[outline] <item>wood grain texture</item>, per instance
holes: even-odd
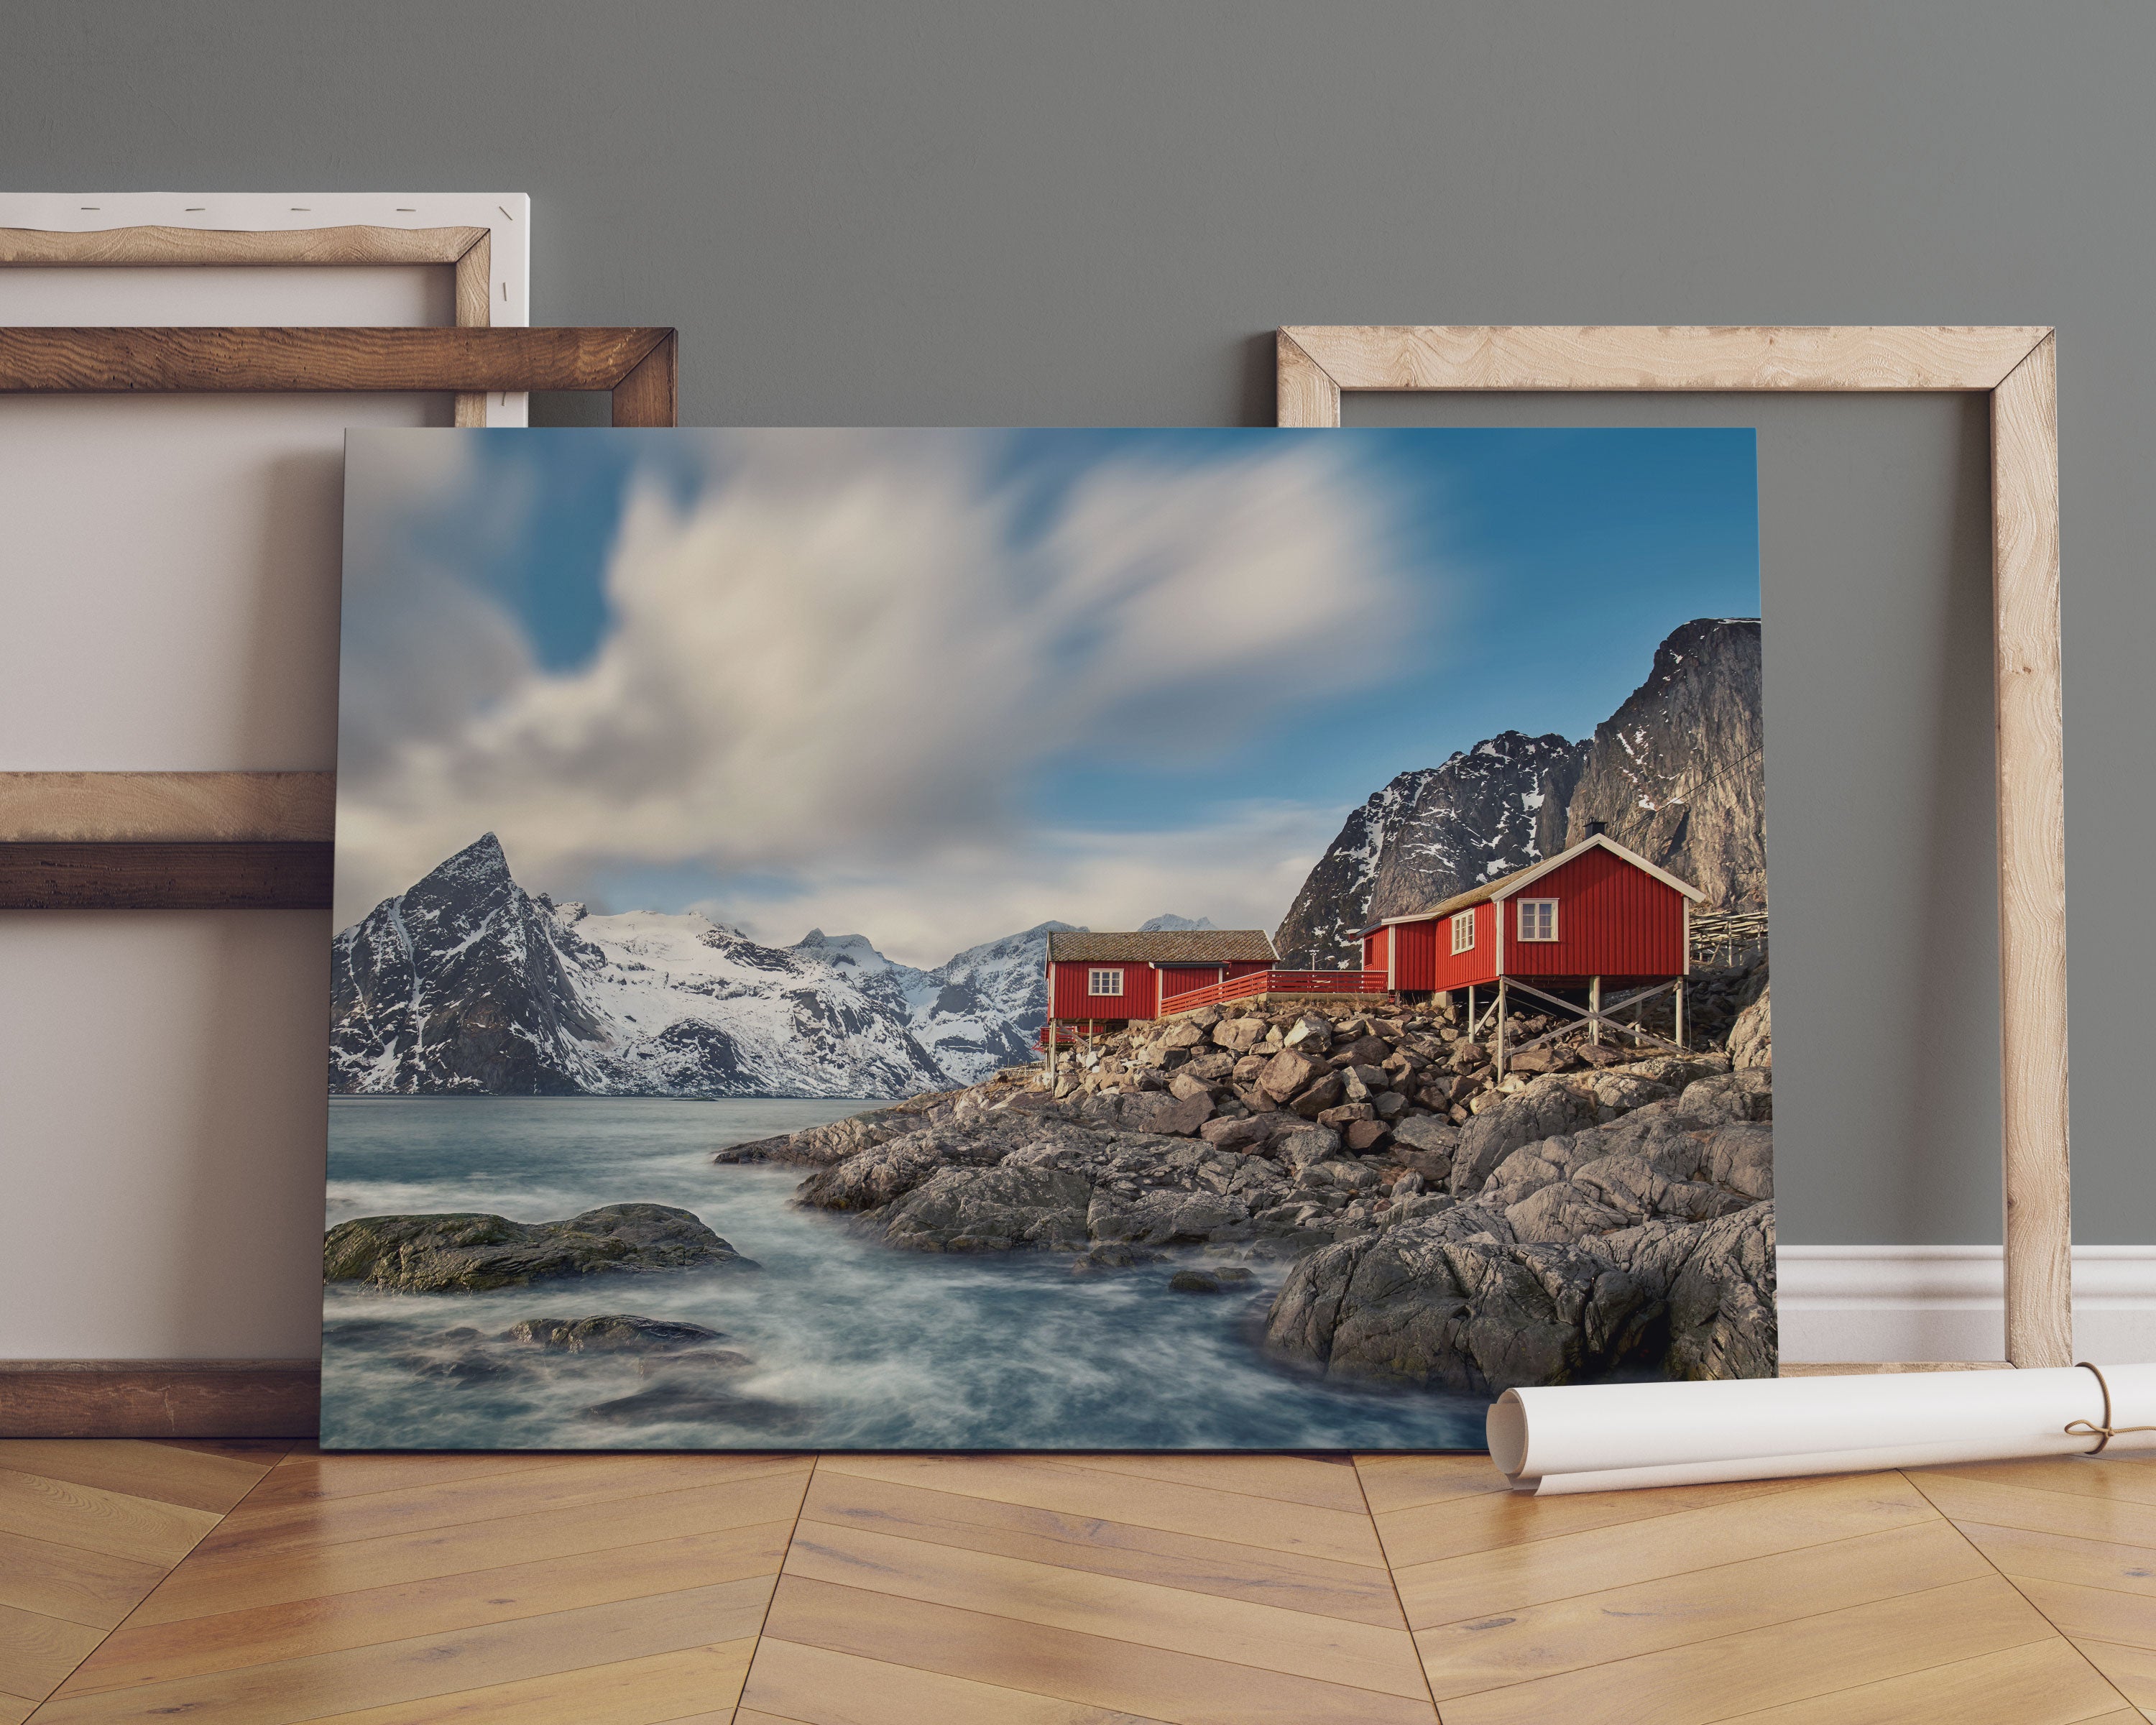
[[[313,1435],[318,1417],[319,1367],[315,1362],[109,1362],[0,1361],[0,1438],[56,1438],[272,1437]]]
[[[1810,326],[1288,326],[1281,332],[1339,390],[1676,391],[1957,391],[1994,389],[2050,332],[2043,327]],[[1292,404],[1298,413],[1322,407],[1313,385],[1298,379]],[[1282,424],[1337,424],[1334,419],[1281,418]]]
[[[1449,1596],[1400,1572],[1419,1630],[1355,1587],[1363,1567],[1295,1549],[1348,1508],[1347,1477],[1388,1529],[1450,1547],[1444,1515],[1481,1513],[1491,1469],[1483,1457],[1228,1455],[838,1456],[808,1457],[670,1455],[327,1455],[295,1445],[228,1511],[210,1510],[269,1463],[247,1445],[22,1443],[0,1451],[0,1480],[45,1466],[44,1490],[0,1499],[1,1713],[49,1725],[201,1716],[244,1725],[1476,1725],[1476,1722],[1783,1722],[1783,1725],[2127,1725],[2156,1684],[2148,1548],[2156,1495],[2131,1460],[2010,1464],[1778,1483],[1775,1491],[1581,1527],[1572,1500],[1519,1500],[1524,1517],[1479,1522],[1481,1546],[1419,1566]],[[204,1521],[216,1523],[116,1633],[116,1599],[66,1615],[55,1593],[13,1596],[22,1553],[89,1552],[46,1536],[172,1553]],[[1286,1550],[1255,1543],[1250,1525],[1278,1511],[1301,1522]],[[148,1586],[163,1557],[95,1585]],[[2036,1523],[1949,1522],[1938,1504]]]
[[[0,1444],[0,1718],[23,1717],[54,1690],[270,1466],[275,1452],[251,1459],[208,1455],[156,1444],[23,1441]]]
[[[490,244],[490,230],[480,227],[404,228],[365,225],[295,230],[229,230],[147,224],[85,232],[0,228],[0,267],[101,267],[198,265],[304,266],[455,264],[476,246]]]
[[[1341,386],[1287,329],[1282,328],[1276,335],[1276,420],[1279,426],[1295,428],[1337,428],[1341,423]]]
[[[320,910],[331,906],[333,846],[326,842],[244,841],[228,843],[0,843],[0,910]]]
[[[678,340],[674,331],[668,330],[613,388],[610,424],[618,428],[670,428],[678,424]]]
[[[472,243],[455,260],[454,279],[454,321],[459,327],[481,328],[490,326],[493,308],[490,233],[481,229]],[[485,393],[465,393],[454,397],[452,424],[459,429],[482,428],[487,424],[487,399]]]
[[[674,336],[665,328],[0,328],[0,393],[122,393],[613,390]]]
[[[0,773],[0,842],[329,842],[334,834],[335,775],[319,772],[14,772]]]
[[[2056,342],[2047,336],[1993,394],[1994,587],[1999,900],[2007,1358],[2019,1367],[2061,1367],[2072,1363],[2061,692]]]

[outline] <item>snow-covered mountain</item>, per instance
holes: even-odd
[[[1601,821],[1610,837],[1705,890],[1712,903],[1749,906],[1766,904],[1760,624],[1754,619],[1699,619],[1679,627],[1658,648],[1646,680],[1588,740],[1506,732],[1430,768],[1402,773],[1354,810],[1306,880],[1275,939],[1283,960],[1335,968],[1359,963],[1358,932],[1372,920],[1415,911],[1564,850]]]
[[[813,932],[793,947],[768,947],[701,915],[638,911],[603,916],[523,891],[490,833],[335,938],[330,1087],[334,1093],[896,1096],[974,1082],[1000,1066],[1024,1060],[1045,1014],[1044,964],[1050,923],[967,950],[932,971],[892,963],[863,937]]]

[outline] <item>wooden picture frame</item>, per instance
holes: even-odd
[[[1339,427],[1343,392],[1948,392],[1987,395],[1992,409],[1993,617],[2000,947],[2006,1360],[2016,1367],[2057,1367],[2072,1364],[2061,667],[2056,334],[2049,326],[1283,326],[1276,335],[1277,424],[1294,427]]]
[[[490,391],[552,390],[609,393],[615,426],[671,427],[678,423],[678,338],[673,328],[0,328],[0,394],[454,392],[478,401]],[[329,905],[334,775],[325,773],[13,773],[0,775],[0,909],[319,909]]]
[[[452,272],[452,318],[458,327],[490,327],[500,316],[523,325],[528,259],[516,211],[529,214],[528,198],[430,196],[405,208],[385,198],[350,194],[309,195],[305,206],[259,195],[205,197],[198,203],[182,197],[100,193],[91,205],[49,198],[8,198],[9,207],[41,224],[0,226],[0,269],[376,268],[447,265]],[[459,428],[488,424],[485,393],[465,392],[457,395],[452,423]],[[320,211],[347,218],[328,225],[285,226],[291,217]],[[495,216],[517,239],[495,254]],[[391,225],[398,214],[421,215],[439,218],[424,226]],[[186,222],[190,214],[243,225],[208,228]],[[79,226],[85,215],[123,225]],[[128,213],[160,219],[126,221]]]

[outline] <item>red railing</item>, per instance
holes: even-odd
[[[1268,969],[1164,998],[1160,1009],[1163,1014],[1194,1009],[1203,1006],[1272,993],[1343,994],[1382,994],[1388,992],[1387,973],[1375,970],[1346,971]]]

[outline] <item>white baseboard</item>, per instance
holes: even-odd
[[[1790,1363],[1999,1359],[2004,1357],[2002,1254],[1999,1246],[1811,1246],[1783,1244],[1777,1251],[1781,1355]],[[2076,1357],[2101,1363],[2156,1362],[2156,1245],[2076,1246],[2072,1255]]]

